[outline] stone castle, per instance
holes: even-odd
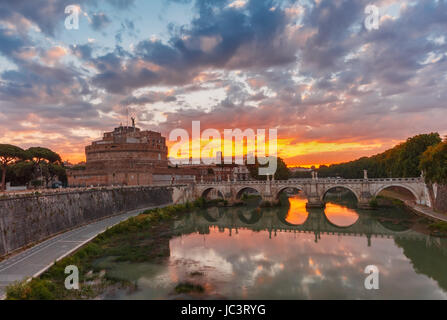
[[[168,169],[168,162],[167,158],[168,150],[165,139],[160,133],[152,131],[142,131],[134,125],[132,126],[120,126],[114,129],[114,131],[104,133],[102,140],[91,142],[93,143],[85,148],[86,160],[85,168],[68,170],[68,183],[70,186],[109,185],[149,185],[153,184],[153,176],[154,172],[160,172]]]

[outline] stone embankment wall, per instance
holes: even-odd
[[[185,199],[178,199],[179,187],[125,187],[121,188],[111,188],[75,190],[36,195],[32,194],[0,198],[0,257],[13,251],[42,240],[56,234],[88,223],[96,220],[124,212],[147,207],[166,204],[173,202],[183,202]]]
[[[434,193],[435,197],[433,206],[436,211],[444,213],[447,213],[447,185],[435,185],[433,189],[434,189]]]

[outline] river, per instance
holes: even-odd
[[[305,210],[306,200],[298,196],[289,197],[290,205],[278,208],[259,209],[255,207],[213,208],[198,211],[185,215],[174,222],[172,228],[173,236],[166,243],[170,255],[161,263],[119,263],[102,261],[103,266],[114,276],[134,282],[138,289],[131,292],[125,290],[110,292],[102,298],[111,299],[179,299],[192,297],[202,299],[447,299],[447,239],[428,235],[426,221],[400,208],[383,208],[372,211],[359,211],[351,200],[335,196],[328,202],[324,210]],[[366,289],[365,280],[369,274],[365,273],[365,268],[372,265],[378,268],[378,289]],[[175,291],[176,285],[185,282],[200,285],[205,292],[192,294],[180,294]]]

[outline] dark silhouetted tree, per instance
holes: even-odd
[[[7,167],[11,164],[19,160],[27,158],[27,154],[24,150],[19,147],[13,145],[7,144],[0,144],[0,163],[2,171],[1,191],[6,189],[6,175]]]

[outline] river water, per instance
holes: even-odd
[[[105,297],[111,299],[179,299],[192,297],[202,299],[447,299],[447,239],[430,236],[427,230],[427,222],[400,208],[389,208],[370,211],[357,210],[353,201],[335,197],[322,210],[305,210],[306,199],[295,196],[289,198],[290,206],[258,210],[254,207],[212,208],[188,214],[173,223],[173,236],[166,245],[170,253],[165,262],[160,264],[141,263],[137,264],[121,263],[113,264],[109,272],[136,283],[139,290],[130,292],[122,290]],[[175,286],[183,282],[201,285],[205,292],[198,294],[175,294]],[[365,268],[372,265],[378,268],[378,289],[366,289],[365,280],[369,274],[365,273]]]

